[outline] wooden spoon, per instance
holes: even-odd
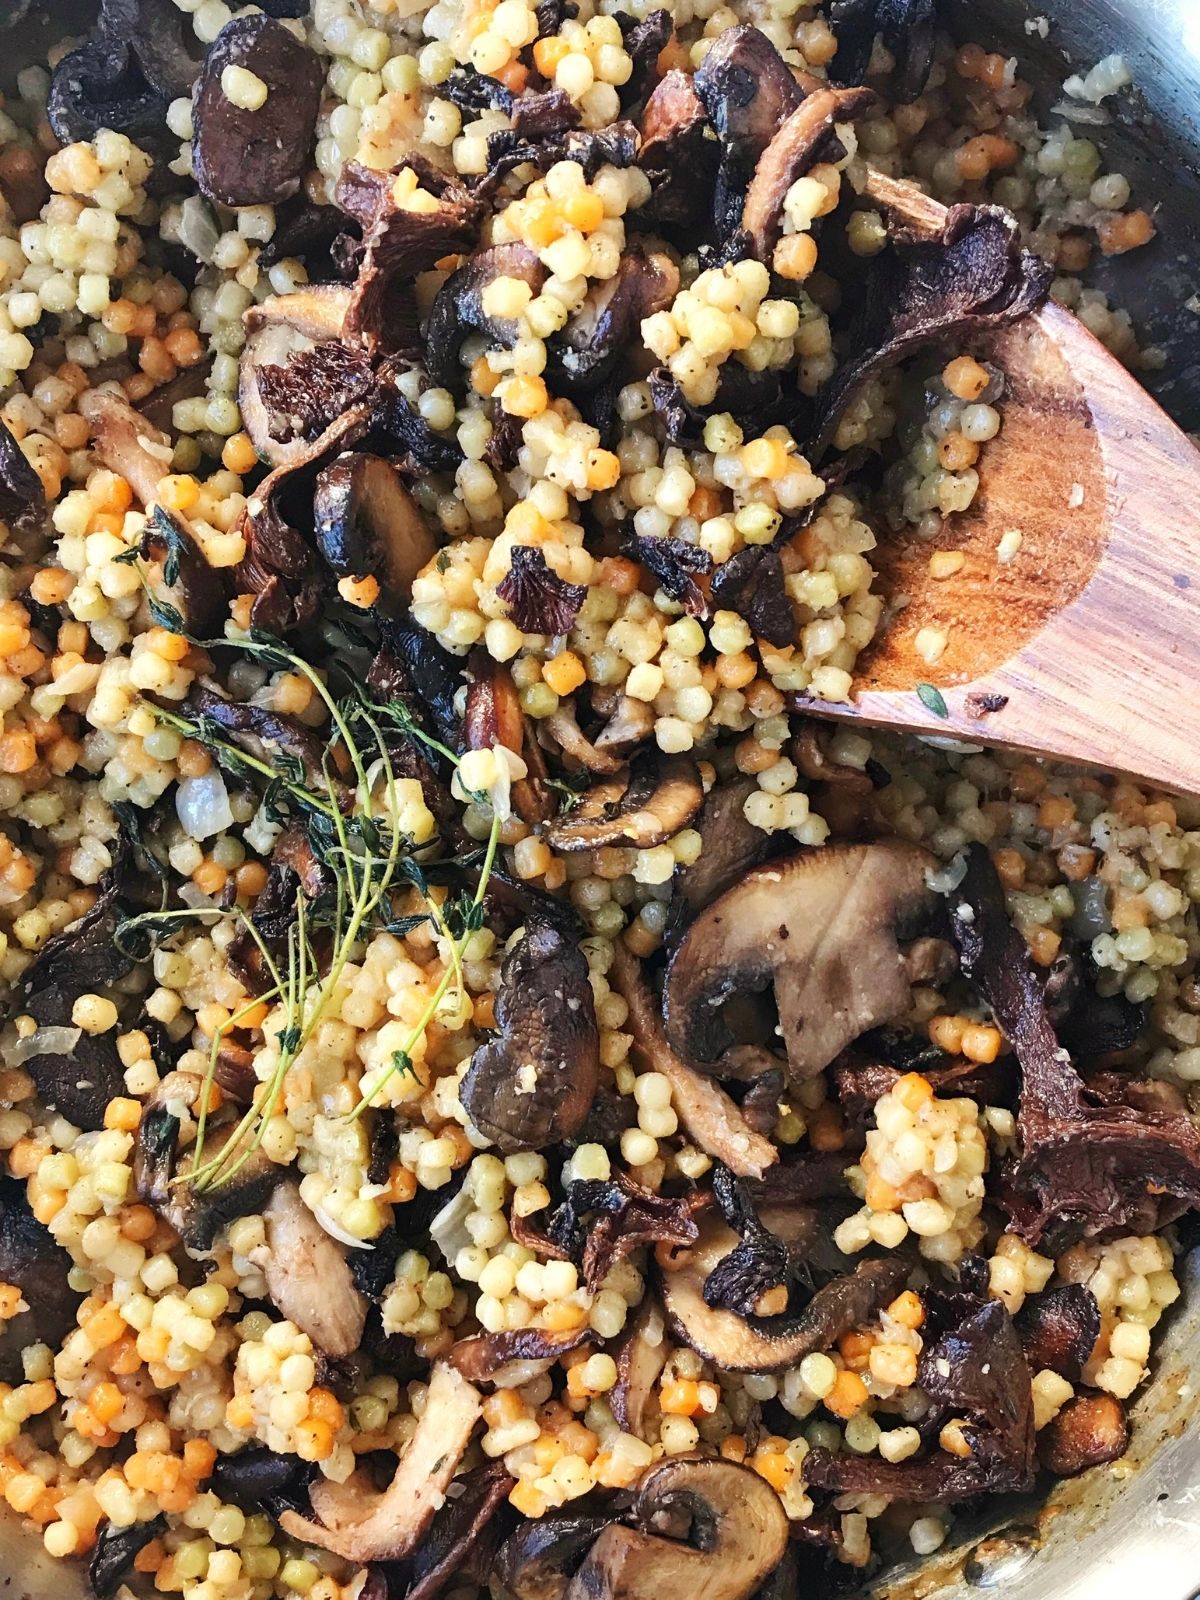
[[[952,517],[931,542],[905,532],[882,540],[876,555],[886,593],[910,599],[860,660],[852,703],[803,702],[805,712],[910,732],[972,740],[1126,772],[1169,788],[1200,792],[1200,452],[1136,381],[1072,315],[1050,302],[1039,313],[982,340],[980,352],[1006,374],[1002,430],[981,454],[979,494],[968,512]],[[947,209],[912,186],[871,171],[866,192],[916,233],[941,234]],[[913,642],[924,627],[944,632],[948,644],[935,666],[918,656]],[[931,578],[929,556],[942,549],[961,552],[965,563],[948,579]],[[998,561],[998,545],[1012,529],[1020,534],[1019,548],[1006,564]]]

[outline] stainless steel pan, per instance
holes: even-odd
[[[1200,1258],[1199,1248],[1187,1259],[1185,1294],[1156,1350],[1154,1378],[1133,1409],[1133,1446],[1120,1471],[1108,1466],[1052,1489],[1048,1497],[1027,1497],[996,1506],[984,1520],[961,1520],[950,1543],[935,1555],[898,1564],[861,1587],[858,1600],[978,1600],[989,1590],[1028,1600],[1200,1600],[1200,1377]],[[1200,298],[1200,236],[1200,0],[942,0],[954,33],[1018,55],[1045,112],[1055,103],[1064,74],[1119,50],[1135,73],[1136,93],[1122,96],[1115,125],[1102,133],[1108,168],[1128,174],[1140,199],[1158,203],[1159,240],[1147,250],[1108,263],[1104,278],[1116,302],[1130,309],[1145,337],[1166,350],[1167,363],[1148,383],[1186,428],[1200,428]],[[12,1517],[0,1515],[0,1600],[75,1600],[88,1594],[82,1566],[53,1562]],[[0,0],[0,79],[43,54],[46,42],[96,9],[85,0],[33,0],[28,16],[5,33],[4,19],[23,9],[21,0]],[[1026,32],[1025,21],[1043,15],[1051,22],[1048,40]]]

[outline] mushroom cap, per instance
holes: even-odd
[[[656,846],[689,825],[703,804],[704,792],[697,767],[686,757],[675,757],[636,765],[625,777],[599,783],[584,793],[573,810],[545,824],[540,832],[555,849],[567,853],[591,850],[603,846],[645,848]]]
[[[733,995],[773,987],[791,1075],[798,1080],[810,1079],[861,1033],[908,1010],[911,990],[899,944],[931,916],[936,898],[926,883],[926,872],[937,865],[931,853],[899,840],[866,845],[843,845],[802,852],[754,870],[701,913],[689,927],[671,961],[663,996],[668,1039],[685,1060],[711,1064],[736,1043],[719,1008]]]
[[[676,1600],[744,1600],[782,1560],[788,1544],[788,1521],[778,1494],[766,1481],[746,1467],[727,1461],[683,1456],[664,1460],[642,1477],[633,1510],[636,1528],[613,1523],[601,1533],[566,1592],[566,1600]]]
[[[438,544],[418,507],[393,466],[382,457],[364,452],[344,452],[318,474],[314,502],[315,537],[322,554],[339,576],[378,576],[382,602],[388,610],[400,610],[411,597],[413,580],[437,552]]]

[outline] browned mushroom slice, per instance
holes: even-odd
[[[502,1586],[492,1592],[518,1600],[562,1600],[573,1573],[582,1562],[591,1544],[612,1519],[610,1515],[584,1510],[585,1502],[562,1510],[552,1511],[540,1518],[522,1520],[497,1551],[491,1575]]]
[[[876,100],[872,90],[860,87],[842,90],[822,89],[805,98],[776,131],[758,161],[743,206],[742,227],[748,237],[751,254],[761,262],[769,264],[782,227],[784,201],[791,186],[837,145],[836,123],[847,123],[864,114]]]
[[[678,1457],[657,1463],[640,1481],[632,1513],[635,1527],[612,1523],[601,1533],[566,1592],[566,1600],[663,1600],[667,1597],[688,1596],[692,1600],[745,1600],[784,1557],[788,1542],[788,1521],[779,1496],[766,1481],[746,1467],[722,1460]]]
[[[673,1052],[663,1032],[659,1014],[638,962],[620,939],[613,945],[612,984],[627,1002],[634,1050],[648,1068],[663,1074],[670,1081],[673,1106],[691,1138],[708,1154],[721,1160],[735,1175],[759,1178],[779,1158],[775,1146],[750,1126],[735,1103],[712,1079],[694,1071]]]
[[[642,1438],[658,1380],[665,1367],[671,1348],[667,1339],[663,1312],[653,1295],[647,1295],[621,1337],[615,1353],[618,1377],[608,1397],[612,1410],[623,1431]]]
[[[249,309],[244,318],[247,338],[240,362],[239,403],[245,427],[261,457],[274,467],[298,463],[310,457],[314,444],[354,401],[363,399],[370,385],[370,369],[362,357],[340,342],[351,292],[344,285],[316,285],[269,299]]]
[[[583,1123],[595,1095],[599,1077],[599,1037],[587,962],[578,948],[555,929],[544,925],[531,927],[505,957],[496,1008],[500,1036],[477,1049],[460,1088],[460,1100],[476,1128],[507,1152],[544,1149],[573,1135]]]
[[[1076,1476],[1091,1467],[1112,1461],[1124,1454],[1129,1442],[1129,1424],[1122,1403],[1113,1396],[1101,1393],[1081,1395],[1069,1400],[1059,1413],[1038,1435],[1038,1455],[1043,1465],[1058,1477]]]
[[[480,1334],[460,1340],[450,1348],[447,1358],[460,1373],[473,1383],[497,1382],[504,1377],[503,1369],[518,1364],[523,1367],[530,1364],[547,1366],[594,1337],[586,1322],[582,1327],[556,1332],[530,1328]]]
[[[593,742],[595,750],[609,755],[626,756],[653,735],[656,719],[652,704],[629,695],[622,694]]]
[[[639,163],[651,185],[651,197],[645,208],[659,223],[681,227],[698,224],[707,210],[719,147],[713,139],[704,137],[709,118],[689,74],[675,67],[665,74],[648,98],[642,115]]]
[[[605,846],[649,849],[670,838],[691,823],[703,804],[704,792],[698,769],[692,761],[683,757],[670,757],[641,772],[634,769],[626,782],[611,780],[597,785],[583,794],[574,810],[542,826],[543,837],[557,850],[568,853],[590,850]]]
[[[318,475],[313,507],[316,539],[322,554],[339,576],[378,578],[383,607],[394,612],[403,608],[411,597],[413,579],[437,553],[438,543],[418,507],[389,462],[376,455],[348,451],[338,457]]]
[[[645,252],[636,245],[623,255],[616,275],[596,285],[550,349],[555,375],[568,393],[584,392],[603,385],[626,354],[644,319],[668,307],[679,288],[679,268],[664,251]]]
[[[412,1551],[444,1499],[446,1488],[460,1463],[481,1410],[482,1396],[454,1367],[440,1360],[433,1367],[421,1421],[399,1464],[391,1484],[381,1493],[364,1492],[360,1484],[323,1481],[312,1487],[311,1498],[315,1521],[288,1510],[280,1518],[282,1530],[303,1542],[325,1549],[355,1563],[401,1559]]]
[[[496,592],[508,605],[510,618],[523,632],[553,635],[564,634],[571,628],[587,595],[586,586],[567,582],[548,565],[541,550],[532,546],[516,545],[511,550],[509,571],[496,587]]]
[[[20,448],[19,443],[7,427],[0,421],[0,517],[7,521],[45,506],[45,493],[38,475]]]
[[[11,1384],[26,1381],[21,1359],[22,1350],[40,1341],[56,1349],[74,1325],[82,1295],[69,1287],[70,1257],[47,1228],[32,1215],[24,1183],[0,1174],[0,1280],[19,1289],[24,1306],[0,1327],[0,1379]]]
[[[485,334],[497,347],[509,349],[519,336],[516,319],[488,316],[483,307],[484,290],[498,278],[517,278],[526,283],[536,296],[548,275],[537,257],[522,243],[505,243],[480,251],[448,279],[437,295],[430,313],[426,337],[428,371],[435,381],[454,390],[460,388],[463,376],[458,354],[466,337],[473,331]]]
[[[93,450],[104,465],[127,481],[144,507],[156,501],[160,480],[171,472],[172,446],[166,434],[157,429],[129,405],[122,395],[106,389],[88,390],[79,399],[79,410],[91,427]]]
[[[800,103],[801,91],[794,76],[773,43],[758,28],[745,24],[722,31],[696,72],[693,84],[723,145],[727,159],[748,173],[779,129]]]
[[[324,75],[317,55],[281,23],[265,16],[245,14],[228,22],[208,49],[194,95],[193,166],[199,190],[211,201],[231,207],[281,203],[298,190],[313,143]],[[251,72],[267,86],[267,98],[257,109],[245,109],[227,97],[222,76],[232,66]]]
[[[558,746],[563,755],[593,773],[605,775],[617,774],[625,765],[620,757],[589,741],[579,727],[573,709],[568,705],[560,708],[542,721],[541,726]]]
[[[748,821],[745,815],[745,801],[759,789],[754,776],[739,776],[712,786],[694,824],[702,839],[701,852],[694,862],[676,870],[672,900],[682,915],[689,916],[701,910],[759,863],[770,850],[771,836]]]
[[[686,1060],[713,1064],[735,1042],[720,1009],[732,996],[773,986],[791,1074],[802,1081],[819,1072],[856,1036],[907,1011],[912,994],[900,943],[916,934],[937,901],[925,879],[937,862],[928,852],[907,843],[889,841],[875,844],[841,846],[796,854],[755,870],[698,916],[680,943],[669,968],[664,998],[668,1038]]]
[[[734,1372],[773,1373],[795,1366],[804,1356],[832,1346],[841,1334],[871,1319],[901,1288],[908,1272],[907,1263],[894,1257],[862,1262],[852,1271],[819,1289],[799,1315],[752,1319],[705,1303],[703,1291],[707,1278],[738,1245],[738,1235],[718,1217],[712,1215],[701,1224],[700,1239],[675,1270],[659,1270],[660,1291],[668,1320],[675,1335],[717,1366]],[[805,1213],[761,1208],[762,1223],[773,1232],[786,1228],[795,1236],[803,1226]],[[816,1213],[807,1213],[810,1237],[818,1228]]]
[[[473,677],[468,687],[462,730],[464,748],[470,750],[491,748],[499,744],[525,758],[528,775],[512,784],[512,804],[522,819],[532,824],[540,823],[552,814],[554,802],[548,783],[542,752],[526,722],[515,683],[508,669],[481,649],[475,649],[468,660]]]
[[[359,1347],[366,1318],[367,1303],[354,1284],[344,1247],[327,1233],[292,1182],[280,1183],[263,1213],[267,1226],[262,1266],[270,1298],[281,1313],[307,1334],[319,1351],[334,1358],[350,1354]]]

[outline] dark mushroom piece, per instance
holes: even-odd
[[[740,224],[747,238],[750,252],[756,259],[769,265],[782,229],[784,202],[791,185],[835,148],[840,149],[835,124],[852,122],[870,109],[876,99],[872,91],[863,87],[840,90],[822,88],[807,96],[783,122],[760,157],[747,190]]]
[[[324,788],[326,747],[316,733],[292,717],[252,703],[227,699],[206,683],[200,681],[190,691],[187,702],[188,710],[229,737],[230,741],[261,760],[271,760],[275,752],[282,752],[299,764],[306,784],[317,789]]]
[[[141,557],[161,562],[165,587],[170,599],[177,602],[185,627],[193,637],[204,638],[219,632],[225,618],[229,599],[221,573],[210,565],[189,527],[179,515],[156,504],[147,518],[140,546]]]
[[[88,1582],[95,1600],[110,1600],[118,1593],[137,1555],[153,1540],[166,1531],[167,1525],[166,1517],[160,1514],[152,1519],[122,1527],[108,1524],[101,1530],[88,1566]]]
[[[473,1383],[496,1383],[505,1376],[505,1369],[517,1369],[531,1377],[548,1368],[563,1356],[594,1337],[589,1325],[557,1332],[531,1328],[479,1334],[457,1341],[449,1350],[446,1358],[460,1374]]]
[[[1038,1455],[1043,1466],[1060,1478],[1076,1476],[1092,1467],[1113,1461],[1123,1455],[1128,1446],[1130,1429],[1122,1402],[1109,1394],[1086,1394],[1070,1399],[1058,1414],[1038,1435]]]
[[[797,616],[786,590],[782,554],[775,545],[746,547],[716,569],[710,585],[711,606],[734,611],[748,623],[755,637],[782,649],[795,644],[798,637]]]
[[[201,69],[202,53],[193,53],[195,46],[190,27],[171,0],[102,0],[99,27],[102,32],[127,40],[142,73],[153,89],[170,99],[188,96]]]
[[[505,957],[496,1009],[499,1036],[477,1049],[460,1090],[460,1100],[476,1128],[505,1151],[542,1150],[569,1137],[584,1123],[599,1081],[599,1037],[587,962],[577,947],[553,927],[533,925]]]
[[[593,742],[595,749],[605,755],[627,756],[653,734],[656,720],[652,704],[621,693]],[[593,707],[598,710],[597,697],[593,695]]]
[[[646,849],[660,844],[691,824],[704,802],[704,792],[698,769],[690,759],[675,757],[632,768],[625,781],[617,779],[599,784],[584,793],[573,810],[541,826],[542,835],[558,851],[572,853],[607,846]]]
[[[935,858],[913,845],[891,841],[868,845],[847,845],[794,855],[754,871],[696,917],[672,957],[664,993],[667,1036],[682,1056],[699,1064],[715,1063],[734,1042],[719,1007],[734,995],[773,986],[791,1076],[801,1081],[813,1077],[861,1032],[906,1012],[912,1000],[901,944],[929,920],[936,899],[925,880]]]
[[[627,355],[643,320],[670,305],[680,285],[679,268],[664,251],[647,252],[636,246],[624,253],[616,274],[591,289],[582,307],[569,321],[561,334],[551,341],[548,351],[552,373],[568,394],[576,394],[597,388],[607,381]]]
[[[193,169],[199,189],[211,202],[230,207],[278,204],[298,191],[313,145],[324,77],[317,55],[281,23],[267,16],[246,14],[228,21],[209,48],[194,93]],[[226,96],[222,79],[227,67],[238,67],[255,74],[267,87],[266,100],[254,111],[236,104]]]
[[[632,1510],[633,1527],[613,1523],[600,1534],[566,1592],[566,1600],[661,1600],[667,1596],[693,1596],[695,1600],[745,1600],[784,1557],[788,1540],[788,1521],[778,1494],[762,1478],[745,1467],[721,1460],[678,1457],[659,1462],[641,1478]]]
[[[597,1537],[612,1519],[610,1515],[585,1509],[586,1502],[575,1501],[570,1510],[551,1512],[542,1517],[521,1522],[499,1548],[493,1565],[492,1576],[506,1600],[562,1600],[571,1578]]]
[[[166,115],[171,97],[152,86],[139,64],[132,40],[98,26],[91,36],[59,61],[51,77],[46,116],[55,135],[64,145],[93,139],[103,127],[125,134],[160,158],[165,158],[174,141],[166,133]]]
[[[426,1536],[412,1558],[405,1600],[435,1600],[452,1580],[485,1582],[501,1535],[497,1517],[515,1483],[500,1462],[491,1462],[464,1475],[454,1485],[462,1491],[454,1498],[448,1498],[436,1514]]]
[[[693,1070],[672,1050],[663,1031],[660,1015],[639,964],[620,939],[613,944],[612,984],[629,1005],[629,1024],[634,1040],[633,1049],[648,1069],[662,1073],[670,1081],[673,1106],[691,1138],[708,1154],[721,1160],[734,1174],[759,1178],[778,1158],[777,1147],[751,1127],[738,1107],[714,1080]]]
[[[649,571],[666,593],[682,604],[689,615],[705,619],[709,614],[708,596],[697,581],[697,576],[707,575],[712,569],[712,558],[702,547],[675,537],[634,536],[625,547],[625,553]]]
[[[85,392],[79,399],[79,410],[90,425],[93,450],[106,467],[127,480],[143,507],[156,502],[159,482],[171,471],[173,450],[169,438],[129,405],[124,396],[109,389],[94,389]]]
[[[1090,1357],[1101,1330],[1101,1316],[1095,1296],[1085,1284],[1065,1284],[1028,1297],[1015,1319],[1030,1371],[1052,1370],[1073,1384],[1078,1383],[1083,1368]]]
[[[71,1259],[49,1230],[32,1215],[23,1183],[0,1174],[0,1281],[18,1287],[27,1309],[8,1319],[0,1330],[0,1381],[16,1385],[25,1381],[21,1352],[32,1344],[43,1343],[56,1350],[76,1322],[76,1313],[83,1296],[69,1287],[68,1276],[72,1269]]]
[[[860,1262],[853,1270],[820,1288],[798,1314],[775,1317],[748,1317],[705,1303],[704,1286],[711,1274],[739,1246],[738,1234],[715,1215],[702,1222],[699,1240],[675,1270],[658,1268],[659,1288],[667,1318],[675,1336],[721,1368],[736,1372],[775,1373],[796,1365],[808,1354],[830,1347],[840,1335],[868,1321],[900,1291],[909,1270],[907,1262],[894,1256]],[[763,1207],[760,1218],[769,1231],[789,1229],[798,1248],[798,1233],[806,1226],[811,1238],[820,1226],[815,1212]]]
[[[286,1510],[280,1520],[284,1531],[303,1542],[330,1551],[356,1563],[402,1559],[412,1552],[428,1527],[461,1460],[481,1411],[482,1395],[446,1361],[437,1361],[431,1371],[425,1409],[387,1490],[368,1494],[352,1480],[343,1486],[329,1481],[316,1484],[310,1494],[316,1521]]]
[[[709,119],[690,75],[675,67],[665,74],[648,97],[642,114],[639,163],[651,185],[651,196],[643,211],[664,227],[684,230],[699,226],[708,210],[719,150],[717,143],[704,135]]]
[[[265,1447],[249,1446],[231,1455],[219,1453],[212,1475],[212,1487],[226,1501],[230,1500],[249,1511],[264,1509],[277,1521],[284,1509],[300,1510],[308,1504],[308,1487],[316,1468],[293,1454],[278,1453]]]
[[[426,337],[428,373],[436,382],[455,391],[461,388],[463,375],[459,360],[460,348],[470,332],[484,333],[499,348],[510,348],[518,336],[517,322],[510,318],[489,317],[483,306],[483,294],[488,285],[500,277],[515,278],[527,283],[534,295],[539,294],[547,274],[539,259],[522,243],[506,243],[477,252],[449,278],[437,294],[430,313]]]
[[[436,554],[439,545],[418,507],[391,464],[379,456],[348,451],[338,457],[318,475],[313,506],[317,546],[337,575],[361,578],[374,575],[380,583],[380,602],[386,610],[399,611],[410,601],[414,578]]]
[[[762,861],[771,850],[771,836],[745,819],[745,801],[759,789],[754,776],[738,776],[714,785],[705,797],[704,804],[693,825],[701,835],[702,847],[696,861],[676,870],[672,892],[673,921],[688,917],[700,911]]]
[[[860,83],[867,75],[876,38],[880,37],[895,61],[889,84],[891,96],[900,103],[910,103],[923,92],[933,63],[937,0],[834,0],[830,7],[830,21],[839,45],[828,72],[832,82],[843,85]]]
[[[367,675],[368,686],[385,699],[412,695],[426,711],[439,740],[451,748],[459,747],[462,721],[456,705],[456,696],[463,683],[461,658],[451,655],[431,633],[407,619],[396,619],[380,617],[381,648]]]
[[[625,764],[620,757],[587,739],[579,727],[573,708],[570,704],[563,706],[542,721],[541,726],[558,746],[563,755],[588,771],[596,774],[611,775],[620,771]]]
[[[722,32],[694,75],[694,85],[722,147],[714,210],[718,233],[725,238],[740,226],[743,192],[755,165],[777,131],[801,101],[802,92],[793,74],[765,33],[747,23]]]
[[[367,1302],[355,1286],[344,1247],[327,1233],[291,1181],[278,1184],[263,1213],[266,1224],[266,1242],[261,1263],[270,1297],[281,1313],[300,1328],[325,1355],[336,1358],[350,1354],[359,1347],[366,1318]]]
[[[586,597],[586,586],[567,582],[548,565],[541,550],[536,547],[517,545],[511,549],[509,571],[497,585],[497,594],[508,604],[510,618],[524,632],[551,635],[565,634],[573,624]]]
[[[7,427],[0,421],[0,519],[10,522],[17,518],[39,510],[45,506],[45,493],[38,475],[21,450],[18,442]]]

